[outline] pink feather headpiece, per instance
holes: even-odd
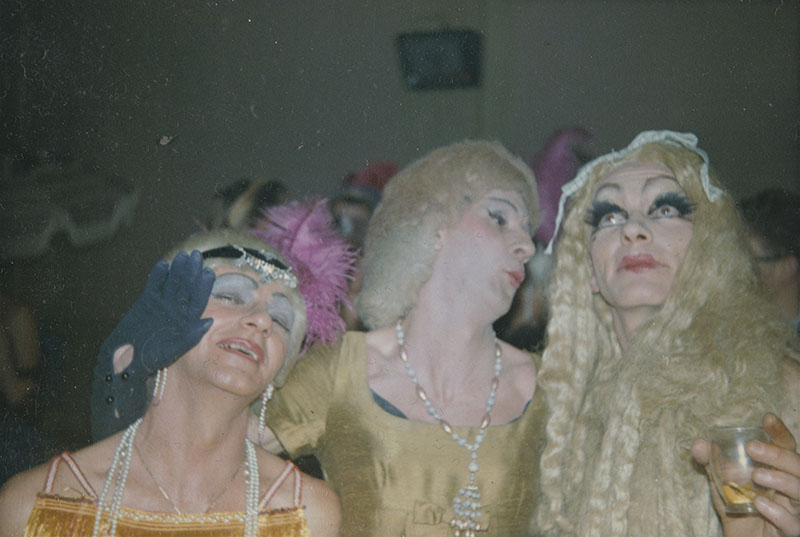
[[[304,202],[295,201],[267,209],[252,231],[253,235],[265,241],[279,251],[291,266],[298,279],[298,287],[306,304],[307,333],[301,356],[311,344],[318,342],[325,344],[332,343],[345,329],[345,324],[339,313],[340,306],[352,307],[348,299],[348,280],[353,279],[357,254],[335,230],[326,198]]]

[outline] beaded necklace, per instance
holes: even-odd
[[[424,405],[428,414],[436,420],[444,432],[470,453],[470,461],[467,468],[470,473],[468,483],[458,491],[457,495],[453,499],[453,516],[450,522],[455,537],[475,537],[477,531],[481,531],[486,529],[478,520],[482,515],[481,494],[476,481],[476,475],[479,469],[478,458],[478,451],[485,438],[486,431],[490,423],[490,414],[495,404],[500,373],[502,369],[502,352],[495,336],[495,358],[493,370],[494,375],[490,383],[490,390],[485,407],[485,414],[471,443],[464,437],[455,432],[450,424],[442,418],[441,414],[429,399],[425,391],[420,385],[414,369],[409,362],[405,345],[405,336],[402,325],[403,320],[399,319],[396,325],[396,337],[400,350],[400,356],[408,376],[414,383],[417,395]]]
[[[92,537],[99,537],[101,526],[100,522],[103,511],[108,511],[109,529],[107,535],[111,536],[115,535],[126,482],[134,449],[134,438],[143,418],[140,418],[125,430],[115,451],[109,471],[101,493],[97,500],[97,510]],[[258,464],[255,448],[249,440],[245,438],[245,468],[244,472],[246,485],[245,512],[245,537],[257,537],[259,490],[260,482]],[[105,499],[113,483],[114,490],[109,504],[105,503]],[[210,516],[204,516],[202,520],[207,520]]]

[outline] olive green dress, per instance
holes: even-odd
[[[469,482],[469,454],[437,425],[396,417],[383,409],[374,401],[368,382],[364,333],[350,332],[334,348],[318,346],[298,363],[284,387],[278,390],[269,408],[269,425],[292,457],[312,453],[318,457],[328,480],[340,496],[343,514],[341,536],[428,536],[451,535],[452,502],[459,489]],[[483,511],[480,521],[487,529],[478,536],[526,536],[538,488],[538,461],[543,439],[544,405],[539,389],[520,418],[509,423],[490,426],[479,452],[477,482],[482,495]],[[457,432],[471,441],[477,428],[453,427]]]

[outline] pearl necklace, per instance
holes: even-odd
[[[92,537],[99,537],[101,525],[100,521],[104,510],[109,512],[109,530],[107,535],[112,536],[116,535],[116,528],[133,451],[135,450],[134,439],[142,418],[140,418],[125,430],[117,447],[101,494],[97,500],[97,509]],[[257,537],[258,529],[258,511],[260,476],[255,448],[249,440],[245,439],[245,468],[244,472],[246,484],[245,513],[245,537]],[[114,488],[110,505],[104,501],[113,483]]]
[[[424,389],[420,386],[415,371],[409,362],[405,345],[405,336],[402,325],[403,320],[399,319],[396,325],[396,336],[400,351],[400,357],[405,367],[406,373],[415,385],[417,395],[424,405],[428,414],[436,420],[444,432],[470,453],[470,461],[467,467],[470,473],[468,483],[458,491],[457,495],[453,499],[453,516],[450,522],[455,537],[475,537],[475,532],[488,529],[477,520],[482,516],[481,494],[476,482],[476,474],[480,468],[478,462],[478,451],[485,438],[486,431],[490,423],[490,414],[495,404],[500,373],[502,369],[501,349],[495,338],[495,348],[494,375],[490,384],[491,388],[485,406],[486,412],[474,437],[472,443],[454,431],[451,425],[442,418],[441,414],[429,399]]]

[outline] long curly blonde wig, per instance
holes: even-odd
[[[705,473],[692,462],[689,449],[694,440],[705,438],[708,427],[717,424],[760,424],[763,412],[781,409],[782,399],[777,383],[779,362],[787,353],[791,332],[759,295],[754,268],[746,250],[743,230],[731,197],[722,191],[712,171],[708,172],[710,186],[702,187],[705,152],[678,144],[653,142],[618,153],[619,157],[590,162],[582,172],[588,175],[588,183],[573,195],[560,238],[550,294],[552,307],[539,381],[547,398],[550,414],[546,428],[546,446],[540,460],[542,493],[532,531],[536,535],[623,536],[709,536],[722,532],[712,506]],[[614,331],[610,308],[601,296],[592,293],[589,248],[591,228],[585,221],[597,181],[621,164],[633,161],[667,165],[695,206],[692,238],[662,309],[621,348]]]
[[[498,143],[482,141],[463,141],[436,150],[413,163],[393,177],[384,190],[382,201],[370,220],[361,264],[363,276],[362,287],[356,301],[357,309],[367,327],[374,329],[393,325],[397,319],[406,315],[415,304],[421,287],[430,277],[436,253],[435,247],[437,231],[454,226],[472,205],[494,189],[519,192],[526,204],[533,230],[538,220],[538,200],[533,173],[525,163]]]

